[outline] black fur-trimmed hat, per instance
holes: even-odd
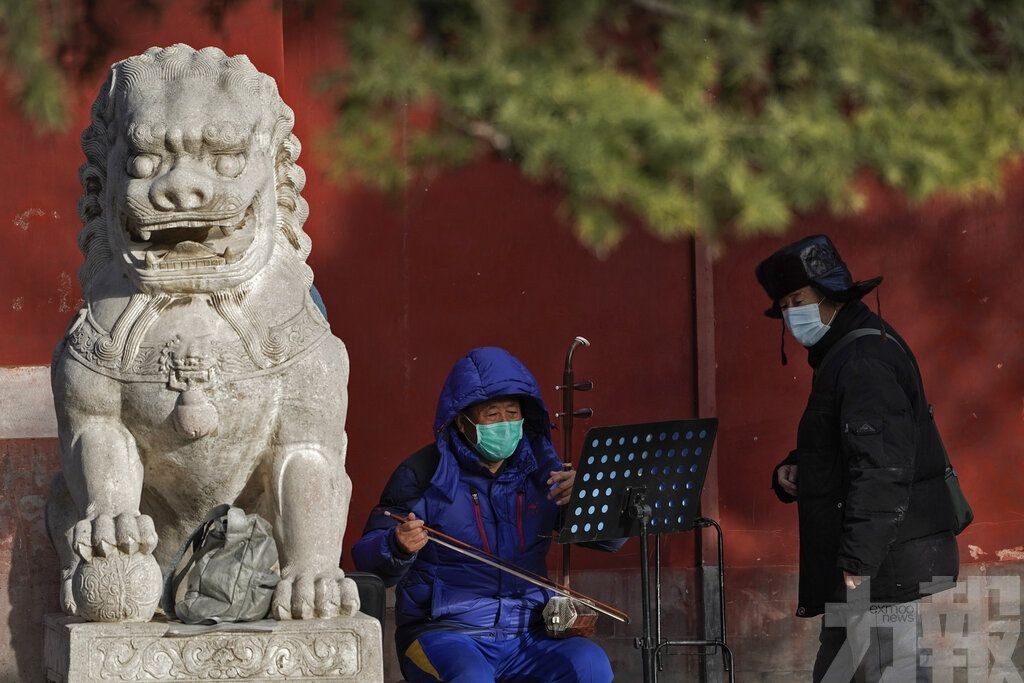
[[[788,294],[810,284],[832,301],[845,302],[860,299],[880,284],[882,277],[876,277],[869,280],[854,282],[849,271],[832,242],[826,235],[813,235],[782,248],[760,263],[756,269],[756,277],[772,301],[772,306],[764,312],[770,318],[782,318],[782,313],[778,301]]]

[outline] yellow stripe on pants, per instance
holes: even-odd
[[[404,654],[411,661],[419,668],[427,674],[433,676],[438,682],[443,679],[429,660],[419,641],[415,640],[407,649]]]

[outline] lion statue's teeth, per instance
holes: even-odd
[[[170,251],[165,256],[163,260],[176,260],[183,259],[204,258],[210,256],[217,256],[216,252],[205,245],[194,241],[187,240],[176,243]]]

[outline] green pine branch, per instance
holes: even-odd
[[[68,121],[68,113],[64,97],[65,89],[65,80],[51,53],[52,46],[48,44],[42,8],[38,0],[0,0],[0,34],[4,63],[0,71],[25,117],[41,132],[65,129]]]
[[[526,177],[563,188],[566,210],[580,239],[600,255],[615,247],[633,216],[655,235],[669,239],[700,231],[712,237],[728,229],[743,234],[785,230],[795,213],[823,206],[841,214],[864,205],[855,180],[867,168],[917,202],[942,191],[961,196],[999,192],[1001,164],[1024,147],[1022,68],[1024,12],[1019,3],[937,0],[899,7],[900,3],[787,1],[722,3],[711,0],[552,0],[541,3],[510,3],[499,0],[426,0],[406,4],[349,0],[346,35],[349,59],[337,80],[341,91],[338,121],[328,140],[337,161],[334,176],[396,192],[414,177],[495,153],[517,165]]]

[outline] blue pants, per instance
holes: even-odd
[[[412,683],[441,681],[457,683],[479,683],[485,681],[506,681],[548,683],[606,683],[612,681],[613,675],[608,658],[600,646],[585,638],[553,639],[538,631],[499,639],[492,635],[472,635],[451,631],[434,631],[423,634],[407,648],[400,660],[403,676]]]

